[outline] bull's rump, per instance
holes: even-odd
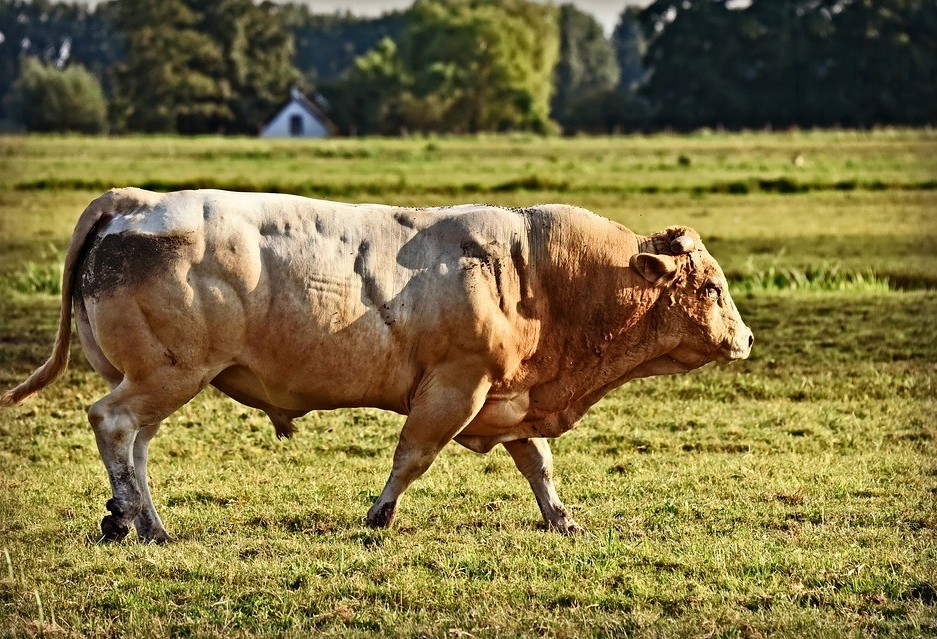
[[[122,373],[153,364],[141,360],[141,342],[157,340],[180,366],[200,367],[235,396],[290,410],[370,405],[405,412],[409,397],[421,374],[442,360],[489,357],[493,375],[506,365],[505,349],[517,321],[520,292],[516,263],[526,260],[526,224],[522,214],[494,207],[472,206],[435,209],[404,209],[379,205],[350,205],[282,195],[195,191],[155,196],[134,210],[117,211],[92,244],[80,272],[81,294],[91,330],[105,356]],[[125,319],[136,314],[145,318],[136,324]],[[133,332],[152,331],[148,340]]]

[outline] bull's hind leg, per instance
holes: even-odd
[[[152,504],[146,480],[146,456],[148,443],[155,433],[161,420],[168,416],[194,396],[201,388],[201,384],[175,370],[157,369],[142,382],[134,382],[126,378],[109,394],[89,407],[89,419],[94,431],[100,455],[107,471],[113,494],[106,506],[111,513],[104,517],[101,524],[103,537],[108,540],[119,540],[126,536],[131,524],[136,524],[141,537],[146,540],[165,541],[169,539]]]
[[[454,368],[447,370],[438,370],[428,375],[413,399],[410,411],[401,433],[394,455],[393,468],[382,492],[367,514],[367,524],[372,527],[388,528],[392,524],[396,511],[398,499],[411,483],[425,472],[443,447],[476,416],[484,403],[490,384],[479,376],[474,383],[464,381],[472,377]]]
[[[172,541],[171,537],[166,531],[154,506],[149,490],[147,472],[148,449],[149,443],[161,425],[158,423],[153,425],[145,426],[138,431],[134,440],[133,457],[136,482],[142,498],[141,510],[134,521],[134,525],[141,540],[148,542],[163,543]]]
[[[108,474],[113,495],[106,505],[111,514],[104,517],[101,524],[103,538],[107,540],[120,540],[128,534],[130,524],[140,512],[142,505],[142,498],[135,475],[133,455],[133,446],[139,425],[133,413],[122,406],[121,401],[125,389],[120,384],[113,392],[91,406],[88,413],[100,455]]]
[[[563,534],[573,534],[582,533],[583,529],[575,522],[558,496],[553,481],[553,457],[548,442],[542,438],[532,438],[503,443],[520,471],[528,481],[534,493],[546,526]]]

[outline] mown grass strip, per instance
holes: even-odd
[[[414,195],[452,195],[486,193],[545,192],[579,194],[675,194],[680,193],[745,195],[757,193],[792,194],[838,191],[937,191],[937,179],[902,182],[877,180],[801,181],[785,177],[777,178],[757,178],[699,184],[642,185],[636,184],[604,185],[578,184],[546,177],[530,175],[491,184],[468,182],[456,184],[415,184],[403,180],[332,183],[222,180],[210,177],[169,180],[155,179],[139,181],[134,186],[155,191],[171,191],[210,188],[238,191],[284,193],[322,197],[346,197],[363,194],[372,195],[400,191],[402,187]],[[15,183],[16,191],[75,190],[103,191],[116,186],[111,182],[99,179],[65,178],[42,178]]]

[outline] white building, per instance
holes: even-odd
[[[261,137],[268,138],[296,137],[307,138],[324,138],[335,134],[336,130],[335,125],[329,120],[323,108],[305,96],[298,89],[294,88],[290,90],[290,99],[264,127],[261,132]]]

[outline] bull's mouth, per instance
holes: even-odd
[[[735,361],[744,360],[750,356],[751,350],[751,344],[741,347],[736,344],[729,344],[720,349],[717,354],[717,361],[724,363],[730,363]]]
[[[711,362],[726,364],[746,359],[750,356],[751,344],[740,345],[734,342],[725,342],[720,345],[713,344],[707,350],[699,351],[684,350],[678,353],[675,349],[667,355],[674,363],[682,366],[689,370]]]
[[[720,350],[718,360],[721,363],[732,363],[741,360],[747,359],[749,355],[748,350],[744,351],[733,349],[728,349],[726,350]]]

